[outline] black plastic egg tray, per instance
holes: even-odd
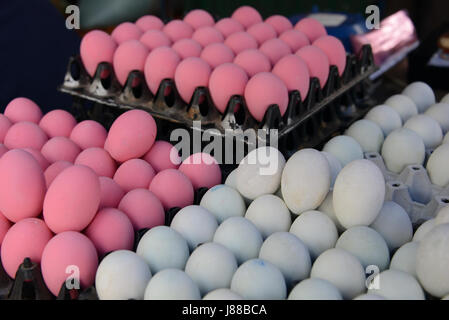
[[[44,282],[39,264],[35,263],[28,258],[25,258],[23,263],[19,267],[16,273],[15,279],[11,279],[5,271],[0,261],[0,300],[90,300],[99,300],[94,286],[82,290],[74,289],[69,289],[63,284],[57,298],[49,291]],[[180,208],[175,207],[166,211],[165,216],[165,221],[164,225],[169,226],[174,217]],[[135,232],[133,251],[136,251],[138,243],[143,236],[149,229],[142,229]],[[208,188],[201,188],[195,191],[194,198],[194,204],[198,205]],[[107,254],[103,256],[99,257],[100,262]],[[223,181],[225,180],[225,176],[223,176]]]
[[[140,109],[150,112],[157,121],[159,135],[167,141],[171,130],[182,127],[194,130],[194,121],[201,121],[201,131],[216,128],[219,136],[232,136],[235,141],[239,140],[253,150],[257,145],[270,145],[270,129],[277,129],[278,149],[287,156],[302,148],[318,146],[338,131],[364,116],[376,103],[370,98],[373,90],[369,76],[377,70],[370,45],[365,45],[357,55],[348,55],[346,67],[341,77],[336,66],[331,66],[327,84],[321,89],[318,78],[311,78],[308,95],[304,100],[296,90],[289,93],[289,103],[286,113],[281,117],[278,105],[270,105],[266,112],[262,122],[257,122],[247,109],[244,97],[239,95],[232,96],[224,113],[220,114],[214,105],[207,87],[197,87],[190,102],[186,104],[179,95],[173,79],[163,79],[156,94],[151,93],[146,84],[144,74],[139,71],[132,71],[123,87],[117,82],[112,65],[108,63],[100,63],[93,78],[88,75],[79,56],[70,59],[64,81],[59,90],[74,96],[73,112],[79,120],[90,119],[98,121],[108,128],[120,113],[133,109]],[[257,130],[257,138],[250,141],[244,134],[247,129]]]

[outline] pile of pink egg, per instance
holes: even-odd
[[[93,77],[98,63],[107,62],[112,64],[119,82],[124,85],[130,72],[136,70],[144,72],[148,87],[154,95],[157,91],[161,81],[167,78],[174,79],[179,94],[186,103],[190,102],[196,87],[208,87],[215,106],[221,113],[225,112],[229,99],[234,95],[244,95],[250,113],[258,121],[262,121],[268,107],[273,104],[278,104],[282,116],[287,110],[289,91],[298,90],[303,100],[307,96],[311,77],[319,78],[321,88],[326,84],[330,65],[336,65],[341,76],[346,66],[346,53],[343,45],[336,37],[328,36],[323,24],[312,18],[304,18],[294,26],[286,17],[275,15],[263,20],[259,12],[250,6],[244,6],[235,10],[231,17],[224,18],[216,22],[208,12],[200,9],[191,11],[181,20],[173,20],[165,24],[156,16],[143,16],[134,23],[126,22],[118,25],[110,35],[98,30],[90,31],[83,39],[81,45],[81,58],[89,74]]]
[[[209,154],[194,154],[182,162],[176,149],[168,142],[156,141],[157,127],[152,115],[140,110],[128,111],[117,118],[108,132],[99,123],[89,120],[78,123],[71,114],[63,110],[55,110],[43,115],[37,104],[26,98],[16,98],[7,105],[4,114],[0,114],[0,230],[1,260],[5,270],[10,277],[15,278],[17,269],[26,257],[41,265],[44,281],[52,293],[57,295],[67,276],[68,266],[75,266],[79,268],[81,286],[85,288],[93,284],[99,259],[107,252],[123,249],[132,249],[135,231],[165,224],[165,211],[171,208],[192,205],[194,200],[194,190],[203,187],[209,188],[222,182],[219,164]]]

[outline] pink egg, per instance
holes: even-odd
[[[289,46],[293,52],[295,52],[301,48],[310,45],[310,41],[309,40],[305,34],[297,30],[288,30],[281,34],[279,38],[289,45]]]
[[[103,147],[107,136],[107,132],[105,128],[99,123],[95,121],[91,120],[85,120],[76,125],[72,131],[70,135],[70,139],[78,145],[82,149],[86,149],[92,147]]]
[[[168,36],[166,34],[159,30],[149,30],[144,33],[140,39],[140,42],[146,46],[149,50],[152,50],[159,47],[166,46],[171,46],[172,42]]]
[[[156,122],[150,114],[141,110],[132,110],[124,113],[115,120],[110,129],[105,144],[105,148],[116,161],[123,162],[135,158],[139,158],[149,151],[155,140],[157,132]]]
[[[17,271],[19,267],[23,262],[25,258],[30,258],[31,261],[39,264],[41,261],[42,254],[45,247],[53,236],[51,232],[42,220],[35,218],[29,218],[20,221],[11,227],[4,237],[1,248],[1,259],[3,267],[10,277],[14,279]]]
[[[6,153],[10,150],[5,146],[2,144],[0,144],[0,158]]]
[[[192,34],[193,34],[194,30],[190,25],[185,22],[181,20],[176,19],[171,21],[163,27],[163,32],[168,35],[169,38],[174,42],[178,41],[179,40],[187,38],[191,38]]]
[[[287,43],[286,43],[282,40],[275,38],[277,39],[271,39],[265,42],[259,49],[259,50],[267,56],[272,64],[273,65],[274,65],[283,57],[292,53],[291,49],[290,48]]]
[[[95,147],[86,149],[79,154],[76,159],[74,163],[77,165],[82,165],[86,166],[90,168],[99,176],[103,176],[107,177],[112,178],[117,168],[117,166],[115,162],[106,150],[99,148]]]
[[[28,152],[19,149],[8,151],[0,160],[0,210],[7,219],[13,222],[16,222],[26,218],[36,217],[41,213],[44,198],[46,190],[44,174],[39,164]]]
[[[150,184],[156,173],[150,164],[144,160],[140,159],[132,159],[125,162],[118,168],[113,177],[114,181],[126,192],[139,188],[148,188]]]
[[[238,33],[234,33],[228,37],[226,39],[224,43],[233,50],[235,54],[238,54],[243,51],[249,49],[257,49],[258,45],[257,41],[254,37],[249,34],[245,32],[236,32]]]
[[[127,41],[132,40],[139,40],[139,39],[142,35],[142,30],[134,24],[130,22],[125,22],[120,24],[115,28],[111,34],[112,37],[119,45]]]
[[[342,43],[338,38],[331,36],[324,36],[313,42],[313,45],[321,49],[327,56],[331,65],[336,65],[339,71],[340,76],[342,75],[345,69],[346,65],[346,51]]]
[[[55,178],[63,171],[69,167],[73,165],[71,162],[60,160],[62,161],[57,161],[55,162],[46,169],[44,174],[47,188],[48,189]]]
[[[317,20],[313,18],[303,18],[295,25],[294,29],[300,31],[306,35],[311,43],[312,43],[319,38],[328,34],[323,24]]]
[[[179,56],[176,51],[171,48],[165,47],[161,47],[152,51],[148,56],[145,64],[144,71],[146,82],[149,88],[153,94],[156,94],[160,85],[160,82],[165,79],[174,79],[176,68],[181,60]]]
[[[185,159],[179,168],[179,171],[185,174],[190,180],[192,184],[195,189],[203,188],[210,188],[221,183],[221,172],[220,167],[218,163],[215,158],[210,155],[206,153],[197,153],[192,155]]]
[[[3,213],[0,212],[0,247],[6,234],[11,226],[12,225],[10,221],[4,217]]]
[[[41,120],[39,124],[41,128],[50,138],[60,136],[69,137],[73,129],[77,123],[74,117],[68,112],[64,110],[53,110],[45,115]]]
[[[4,114],[12,123],[15,123],[25,121],[32,122],[38,124],[42,117],[42,112],[37,104],[31,100],[27,98],[20,97],[16,98],[9,102],[5,109]]]
[[[202,46],[196,41],[192,39],[181,39],[172,45],[172,49],[182,58],[180,59],[185,59],[191,57],[199,57],[201,53],[202,49]]]
[[[103,62],[108,62],[112,64],[113,58],[114,53],[117,47],[117,43],[110,35],[103,31],[99,30],[94,30],[87,33],[83,38],[81,42],[80,49],[80,55],[84,66],[89,75],[93,77],[99,64]]]
[[[209,82],[209,88],[212,100],[217,108],[221,113],[224,113],[230,99],[234,95],[243,95],[244,93],[245,87],[248,81],[248,77],[244,69],[233,63],[227,63],[219,66],[212,73]],[[194,185],[196,184],[192,181]]]
[[[165,220],[165,212],[160,200],[151,192],[147,189],[134,189],[125,195],[120,202],[118,209],[125,213],[130,220],[135,230],[139,230],[145,228],[150,228],[163,225]]]
[[[73,285],[74,280],[69,278],[70,275],[77,276],[81,289],[85,289],[93,285],[95,279],[95,275],[98,265],[98,256],[94,244],[84,235],[77,232],[69,231],[58,234],[49,241],[43,252],[41,263],[42,274],[45,284],[52,293],[57,296],[63,284],[68,280]]]
[[[232,62],[235,56],[232,50],[228,47],[222,43],[215,43],[207,46],[202,52],[200,58],[207,62],[213,69],[220,65],[226,63]]]
[[[271,63],[269,59],[263,53],[256,49],[250,49],[240,52],[236,57],[233,62],[237,65],[241,67],[251,77],[258,73],[263,72],[271,72]]]
[[[259,45],[263,44],[266,41],[277,37],[277,34],[275,29],[269,24],[261,22],[253,25],[249,28],[247,29],[247,33],[253,36],[257,41]]]
[[[101,199],[99,209],[108,208],[116,208],[119,204],[121,200],[125,193],[121,187],[112,179],[107,177],[99,177],[101,193]]]
[[[0,114],[0,143],[3,143],[6,135],[9,129],[12,125],[11,121],[5,116],[2,114]]]
[[[313,46],[306,46],[297,51],[296,54],[297,55],[306,62],[311,77],[315,77],[319,79],[321,87],[322,88],[324,87],[327,81],[329,74],[329,69],[330,65],[327,56],[322,50],[317,47]]]
[[[288,55],[279,60],[272,70],[272,73],[278,76],[284,83],[289,91],[296,90],[300,92],[302,100],[304,100],[308,94],[310,83],[310,77],[307,65],[301,58],[296,55]]]
[[[67,161],[73,163],[81,151],[77,144],[76,144],[71,140],[65,137],[55,137],[51,139],[42,147],[41,152],[42,154],[51,164],[57,161],[62,160]]]
[[[6,135],[4,140],[4,144],[8,149],[23,148],[31,148],[35,149],[40,150],[45,143],[47,142],[48,138],[44,131],[35,123],[23,121],[25,122],[16,122],[8,131]]]
[[[184,17],[183,21],[189,24],[192,28],[197,29],[208,26],[213,26],[215,22],[213,18],[207,11],[199,9],[196,9],[191,11]]]
[[[150,150],[144,155],[143,159],[149,163],[156,172],[159,172],[168,169],[177,169],[181,163],[181,159],[179,156],[178,151],[171,143],[164,141],[160,140],[155,142]]]
[[[146,15],[141,17],[135,22],[136,26],[140,28],[143,32],[145,32],[149,30],[162,30],[164,24],[161,20],[161,19],[156,16],[152,15]]]
[[[210,67],[204,60],[195,57],[191,57],[184,60],[179,64],[176,70],[175,75],[175,83],[178,91],[182,99],[187,103],[189,103],[196,88],[201,86],[206,87],[208,86],[209,78],[211,71]]]
[[[145,61],[147,57],[149,52],[145,45],[136,40],[131,40],[121,44],[117,49],[114,54],[113,63],[115,73],[120,84],[125,85],[128,76],[131,71],[138,70],[143,72],[144,68]]]
[[[254,8],[250,6],[241,6],[234,11],[232,15],[232,18],[236,20],[242,24],[245,28],[249,28],[251,26],[255,24],[263,21],[261,16],[259,12]]]
[[[89,168],[84,166],[74,165],[62,171],[54,180],[51,184],[45,196],[43,207],[43,216],[46,223],[51,230],[55,233],[60,233],[66,231],[80,231],[87,227],[94,217],[98,209],[101,195],[100,184],[99,180],[94,171]]]
[[[283,116],[288,106],[288,90],[282,80],[274,74],[266,72],[262,72],[252,77],[248,82],[245,91],[245,97],[248,108],[253,117],[258,121],[262,121],[266,111],[270,105],[275,104],[279,106],[281,115]]]
[[[215,28],[222,33],[225,38],[229,37],[232,34],[238,32],[245,31],[245,29],[242,24],[240,24],[237,20],[230,18],[224,18],[220,20],[215,24]]]
[[[134,241],[134,231],[133,226],[129,218],[122,211],[112,208],[106,208],[98,212],[94,219],[85,231],[86,236],[90,239],[97,249],[98,256],[102,256],[107,253],[118,250],[132,250]]]
[[[168,169],[160,172],[154,177],[150,186],[149,190],[154,193],[161,202],[165,210],[176,207],[182,208],[193,204],[194,198],[194,189],[188,177],[178,170],[174,169]]]
[[[288,30],[289,30],[293,28],[292,22],[291,24],[290,20],[283,16],[279,15],[273,15],[266,19],[265,22],[273,27],[279,35]]]
[[[213,27],[203,27],[199,29],[197,29],[193,34],[191,39],[195,40],[204,47],[205,47],[210,44],[215,43],[222,43],[224,40],[224,38],[220,31],[219,31]]]
[[[32,155],[34,159],[38,162],[43,171],[45,171],[48,167],[50,164],[46,158],[41,154],[41,152],[35,149],[29,148],[23,148],[22,150],[26,151],[27,152]]]

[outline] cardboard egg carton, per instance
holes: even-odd
[[[403,207],[408,213],[415,228],[428,220],[434,218],[440,209],[449,205],[449,185],[444,188],[432,184],[426,169],[423,165],[413,165],[407,166],[399,175],[388,170],[380,153],[366,153],[365,158],[371,161],[379,167],[383,174],[386,182],[386,200],[395,202]],[[430,150],[426,155],[430,155]]]
[[[182,126],[194,130],[194,121],[201,121],[201,130],[216,129],[223,138],[226,133],[231,133],[246,144],[255,143],[244,138],[244,132],[248,129],[265,130],[267,135],[258,135],[256,143],[261,142],[269,145],[271,128],[277,130],[278,148],[286,154],[297,151],[299,148],[314,147],[327,140],[335,133],[366,114],[375,103],[370,98],[371,82],[368,77],[377,70],[373,58],[373,54],[370,45],[365,45],[357,55],[348,55],[346,69],[341,77],[336,66],[331,66],[328,81],[322,89],[317,78],[311,78],[308,95],[304,99],[297,90],[290,92],[287,112],[282,117],[277,105],[269,106],[262,121],[257,123],[248,110],[244,97],[240,95],[232,96],[223,115],[214,106],[207,87],[197,87],[190,102],[186,104],[180,97],[173,79],[164,79],[155,93],[150,92],[146,84],[144,74],[139,71],[132,71],[123,87],[117,82],[112,65],[108,63],[99,63],[94,77],[90,77],[86,71],[79,56],[70,59],[64,81],[59,90],[75,97],[74,109],[79,119],[94,119],[108,127],[117,116],[128,110],[141,109],[149,112],[162,124],[177,127]]]

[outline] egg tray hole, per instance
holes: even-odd
[[[290,141],[297,141],[296,136],[304,131],[300,127],[311,118],[316,118],[322,128],[316,127],[326,133],[315,133],[319,136],[329,136],[329,132],[361,117],[361,113],[373,105],[367,104],[368,98],[367,93],[371,84],[368,78],[376,69],[370,45],[365,45],[357,56],[348,54],[346,68],[341,78],[336,66],[331,66],[328,81],[321,90],[318,79],[312,77],[308,94],[303,100],[298,91],[289,92],[289,104],[285,115],[281,116],[277,105],[270,106],[261,122],[257,122],[249,112],[243,96],[232,96],[223,115],[218,112],[211,99],[208,88],[200,87],[196,89],[190,102],[186,104],[180,97],[173,79],[166,79],[162,81],[157,92],[153,95],[147,87],[144,75],[139,71],[131,71],[123,89],[116,79],[114,71],[111,65],[107,63],[100,63],[93,78],[88,75],[79,56],[70,58],[64,82],[58,90],[80,98],[90,100],[98,104],[103,104],[105,108],[119,110],[123,112],[132,109],[142,109],[165,121],[176,123],[188,127],[193,127],[193,121],[201,121],[202,125],[214,127],[224,134],[225,130],[232,130],[237,133],[249,129],[261,130],[278,129],[280,138],[289,134],[293,131],[298,131]],[[330,117],[322,117],[324,111],[334,115]],[[337,111],[335,115],[333,108]]]
[[[384,176],[386,183],[386,200],[395,202],[402,206],[408,213],[414,226],[417,227],[427,220],[434,218],[441,208],[449,205],[449,185],[443,188],[439,186],[432,184],[424,165],[408,165],[399,175],[388,170],[382,157],[379,153],[371,152],[365,154],[365,159],[370,160],[380,169]],[[426,162],[432,150],[427,150]]]

